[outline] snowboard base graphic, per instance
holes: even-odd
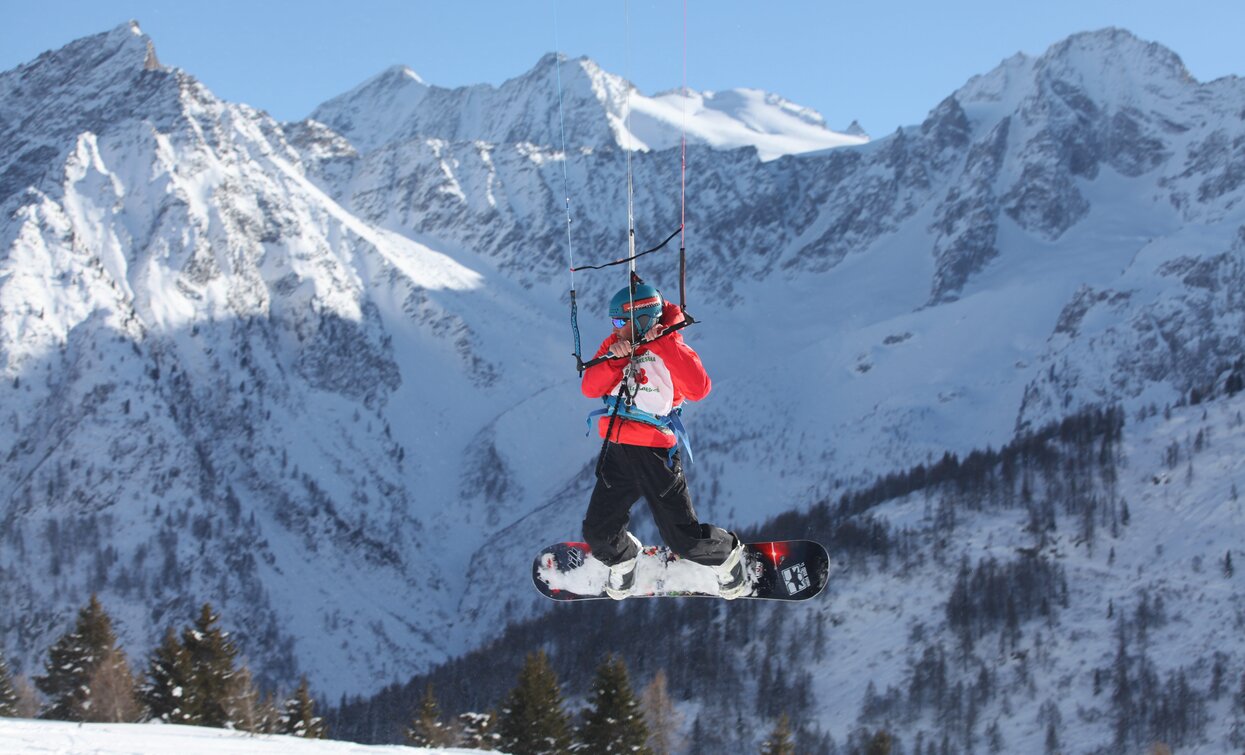
[[[829,578],[829,556],[824,547],[813,541],[793,540],[745,544],[745,575],[750,587],[737,599],[755,599],[801,601],[816,597],[824,588]],[[604,592],[609,567],[592,557],[587,543],[565,542],[546,547],[534,560],[532,574],[534,585],[546,597],[559,601],[610,599]],[[642,548],[638,558],[634,587],[628,597],[720,597],[715,573],[712,568],[680,558],[666,547],[649,545]]]

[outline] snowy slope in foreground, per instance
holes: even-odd
[[[169,752],[184,755],[276,755],[281,752],[299,755],[335,755],[402,752],[414,755],[449,755],[479,752],[475,750],[411,748],[399,746],[370,746],[330,740],[306,740],[287,736],[253,735],[240,732],[196,727],[150,724],[79,724],[67,722],[0,719],[0,755],[34,755],[91,753],[95,755],[162,755]]]

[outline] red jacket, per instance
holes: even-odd
[[[636,403],[637,407],[653,414],[664,415],[687,400],[696,401],[703,399],[711,390],[711,382],[694,350],[684,342],[679,331],[649,343],[642,343],[636,349],[636,362],[640,372]],[[611,441],[624,444],[663,448],[669,448],[677,444],[674,435],[669,429],[618,417],[615,421]],[[585,370],[580,387],[584,395],[591,398],[600,398],[617,394],[628,359],[615,359],[606,361]],[[669,328],[685,319],[678,306],[668,302],[664,305],[661,323]],[[618,338],[612,333],[602,344],[594,358],[606,354]],[[599,433],[604,439],[611,420],[608,415],[599,420]]]

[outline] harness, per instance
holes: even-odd
[[[676,444],[668,451],[668,465],[673,469],[674,456],[681,445],[685,450],[688,464],[693,463],[693,454],[689,435],[681,419],[682,406],[676,407],[667,415],[655,415],[637,408],[625,397],[618,395],[602,397],[606,407],[589,413],[586,419],[588,427],[586,435],[590,435],[594,419],[605,416],[611,416],[611,430],[614,418],[622,418],[670,430],[676,438]]]

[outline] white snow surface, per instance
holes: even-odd
[[[481,751],[450,748],[420,748],[397,746],[371,746],[331,740],[310,740],[287,736],[259,735],[200,727],[154,724],[81,724],[65,722],[0,718],[0,755],[166,755],[173,752],[179,755],[367,755],[383,753],[407,753],[411,755],[462,755]]]

